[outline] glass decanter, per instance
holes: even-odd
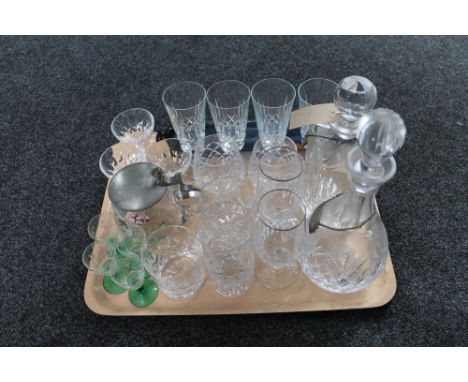
[[[341,80],[332,93],[330,86],[326,88],[329,94],[321,94],[322,103],[334,100],[335,105],[340,112],[340,119],[334,123],[317,125],[311,127],[305,138],[306,142],[306,165],[304,173],[304,197],[309,217],[317,205],[340,192],[345,190],[348,183],[346,177],[346,157],[349,150],[355,147],[355,140],[358,129],[358,120],[365,113],[373,109],[377,100],[377,94],[375,86],[366,78],[358,76],[351,76]]]
[[[323,289],[337,293],[352,293],[366,288],[383,271],[388,255],[388,241],[386,231],[382,221],[376,210],[375,197],[379,187],[395,175],[396,165],[393,155],[403,144],[406,133],[404,122],[398,114],[388,109],[377,109],[364,115],[359,121],[358,145],[351,149],[347,156],[347,165],[350,189],[333,197],[319,205],[314,211],[309,221],[309,234],[306,235],[301,263],[302,270],[313,282]]]

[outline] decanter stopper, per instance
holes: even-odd
[[[349,151],[347,158],[347,163],[350,180],[356,191],[363,193],[371,192],[377,189],[394,176],[396,169],[396,164],[393,156],[402,146],[404,142],[406,134],[406,129],[403,119],[395,112],[388,109],[379,108],[369,112],[361,117],[358,122],[358,136],[357,134],[358,145]]]
[[[349,76],[340,81],[336,89],[334,97],[335,106],[340,110],[342,118],[332,125],[337,135],[344,140],[350,140],[356,137],[358,130],[358,121],[361,116],[367,112],[373,109],[377,101],[377,90],[373,83],[364,77],[358,76]]]

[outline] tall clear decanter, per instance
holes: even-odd
[[[310,215],[317,205],[347,188],[348,184],[346,174],[346,155],[355,145],[359,118],[374,108],[377,100],[377,92],[375,86],[367,78],[358,76],[349,76],[342,80],[336,87],[333,97],[335,105],[340,112],[340,119],[334,123],[311,126],[305,138],[306,146],[305,165],[303,191],[308,215]]]
[[[310,217],[301,259],[302,270],[313,282],[323,289],[337,293],[352,293],[366,288],[384,269],[388,255],[388,241],[385,227],[376,209],[375,196],[380,186],[393,177],[397,168],[393,156],[402,146],[406,133],[404,122],[398,114],[388,109],[376,109],[361,117],[358,123],[357,145],[348,152],[346,161],[349,181],[349,190],[336,195],[318,206]]]

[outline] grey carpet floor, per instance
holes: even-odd
[[[1,233],[0,241],[0,345],[394,345],[467,345],[467,218],[468,38],[462,37],[99,37],[0,37],[0,188]],[[234,316],[117,318],[98,316],[87,309],[82,298],[86,271],[80,260],[81,252],[89,241],[85,230],[88,219],[99,212],[105,185],[97,163],[100,153],[114,142],[109,123],[118,112],[136,106],[152,110],[159,124],[169,124],[161,99],[162,90],[171,83],[182,80],[195,80],[208,86],[217,80],[235,78],[252,85],[260,79],[272,76],[286,78],[295,85],[310,77],[324,77],[338,80],[350,74],[364,75],[376,84],[379,94],[378,106],[397,110],[406,121],[408,132],[405,145],[397,155],[398,174],[379,193],[380,210],[387,229],[398,285],[396,296],[387,306],[373,310]]]

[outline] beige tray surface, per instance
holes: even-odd
[[[84,300],[89,309],[98,314],[116,316],[147,315],[203,315],[267,313],[314,311],[360,309],[378,307],[386,304],[392,299],[396,291],[396,280],[390,256],[388,256],[386,267],[380,276],[367,289],[351,294],[336,294],[325,291],[316,286],[301,272],[299,279],[291,286],[285,289],[272,291],[264,287],[256,280],[250,291],[240,297],[228,298],[217,294],[208,279],[193,298],[181,301],[175,301],[168,298],[161,292],[153,304],[145,308],[134,307],[129,301],[126,293],[119,295],[110,295],[103,289],[101,276],[93,272],[87,273],[84,291]],[[111,206],[106,188],[105,196],[102,207],[102,212],[111,212]]]

